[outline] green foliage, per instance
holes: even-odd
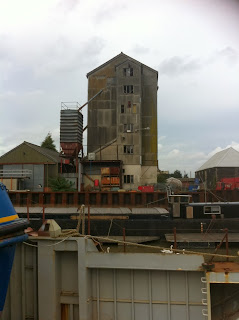
[[[52,150],[57,151],[56,148],[56,147],[52,138],[51,133],[48,133],[46,137],[42,143],[41,142],[41,147],[47,148]]]
[[[166,183],[166,181],[169,177],[169,174],[168,174],[162,173],[164,174],[158,174],[157,177],[157,182],[160,183]]]
[[[57,177],[59,178],[51,179],[50,178],[49,185],[52,190],[53,191],[57,192],[58,191],[75,191],[75,189],[73,187],[73,182],[70,181],[65,179],[64,177]]]
[[[179,170],[175,170],[173,174],[169,175],[172,177],[177,178],[182,178],[182,174]]]

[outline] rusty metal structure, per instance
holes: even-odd
[[[78,153],[82,150],[83,132],[83,117],[82,113],[78,111],[78,103],[75,109],[72,108],[72,102],[71,104],[71,108],[67,107],[70,105],[67,103],[62,103],[60,122],[60,143],[62,150],[62,154],[66,157],[74,158],[78,157]]]
[[[167,192],[163,191],[145,192],[100,192],[96,191],[86,192],[33,192],[11,191],[9,194],[11,200],[15,206],[26,206],[29,200],[29,206],[40,206],[44,205],[50,207],[76,207],[82,204],[93,206],[112,207],[124,207],[128,206],[133,207],[168,207],[168,201]],[[207,190],[206,194],[207,202],[216,204],[219,198],[224,200],[225,203],[230,202],[235,202],[239,201],[239,194],[237,190],[221,190],[212,192]],[[191,202],[193,206],[197,206],[197,203],[203,203],[205,199],[205,191],[202,190],[197,192],[188,192],[186,197],[191,196]]]
[[[181,319],[196,320],[206,319],[213,320],[224,318],[231,320],[235,319],[239,311],[238,301],[239,265],[235,256],[217,255],[217,261],[207,269],[208,261],[213,255],[209,253],[189,252],[176,249],[170,250],[171,253],[162,253],[161,247],[143,246],[138,246],[138,252],[130,252],[129,242],[118,252],[111,253],[111,246],[104,250],[98,250],[98,243],[103,239],[94,239],[85,236],[65,238],[31,237],[30,243],[18,245],[5,307],[3,314],[3,320],[27,319],[40,320],[83,320],[125,319],[152,320],[160,318],[171,320]],[[230,256],[230,262],[224,261]]]

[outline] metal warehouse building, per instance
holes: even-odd
[[[49,179],[57,176],[61,159],[58,152],[45,148],[40,147],[31,143],[24,141],[24,142],[0,157],[0,178],[8,188],[8,189],[13,190],[21,189],[33,191],[42,191],[47,188],[49,183]]]
[[[214,155],[199,168],[195,173],[195,177],[200,179],[202,182],[206,183],[207,188],[215,189],[216,182],[223,178],[230,178],[239,176],[239,152],[231,147],[219,152]]]

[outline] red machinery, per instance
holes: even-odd
[[[239,177],[235,177],[233,178],[223,178],[219,181],[218,181],[216,186],[216,190],[230,190],[239,189]]]

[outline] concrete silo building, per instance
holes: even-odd
[[[200,167],[195,173],[195,177],[200,179],[205,184],[207,188],[211,189],[215,189],[217,182],[224,178],[234,178],[239,176],[239,152],[233,148],[230,147],[215,154]]]
[[[88,110],[88,134],[87,138],[88,152],[88,158],[93,155],[94,161],[100,161],[109,160],[113,161],[117,160],[121,162],[122,185],[124,189],[132,189],[136,188],[140,185],[156,183],[157,179],[157,90],[158,72],[155,70],[128,56],[121,52],[120,54],[93,70],[87,74],[88,82],[88,101],[101,90],[103,90],[101,94],[89,103]]]

